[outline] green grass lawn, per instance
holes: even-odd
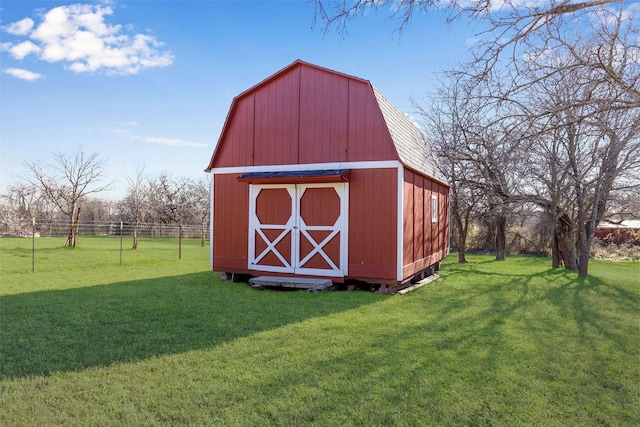
[[[0,425],[238,425],[326,425],[331,426],[370,425],[640,425],[640,262],[592,262],[590,278],[580,279],[572,272],[551,269],[549,258],[514,256],[499,264],[489,256],[470,256],[468,265],[455,264],[455,255],[444,263],[440,279],[406,295],[386,296],[357,291],[325,293],[254,291],[241,284],[222,282],[208,268],[208,249],[193,241],[182,260],[162,255],[174,245],[168,241],[147,241],[146,253],[125,253],[124,265],[119,265],[119,246],[114,257],[92,255],[89,242],[84,251],[51,248],[51,266],[35,272],[12,267],[24,260],[14,243],[0,238]],[[53,260],[74,256],[64,269]],[[96,239],[96,248],[104,247],[104,239]]]

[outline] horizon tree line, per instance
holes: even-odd
[[[54,153],[52,163],[25,161],[26,177],[7,187],[7,193],[1,196],[0,209],[0,231],[2,235],[31,235],[33,221],[37,221],[39,233],[50,234],[59,230],[61,225],[65,223],[66,233],[65,247],[75,247],[81,224],[84,231],[90,229],[97,233],[114,232],[112,224],[124,223],[131,232],[133,239],[132,249],[137,249],[141,232],[144,227],[159,226],[180,226],[185,225],[198,226],[203,237],[209,221],[209,184],[205,179],[197,180],[181,177],[174,177],[165,172],[153,177],[144,174],[144,169],[137,170],[135,177],[127,177],[128,185],[126,195],[120,200],[113,201],[99,198],[99,193],[108,189],[111,184],[102,182],[106,162],[96,153],[86,154],[80,146],[74,153]]]

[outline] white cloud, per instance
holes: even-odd
[[[28,81],[33,81],[39,79],[43,77],[43,75],[26,70],[17,68],[6,68],[3,72],[7,74],[11,75],[17,78]]]
[[[207,144],[191,142],[180,139],[175,138],[159,137],[146,137],[134,136],[130,138],[133,139],[138,140],[149,143],[171,146],[192,147],[206,147]]]
[[[10,34],[17,35],[27,35],[32,28],[34,24],[33,20],[29,18],[25,18],[21,20],[7,25],[3,27],[3,30]]]
[[[207,147],[208,144],[189,141],[177,138],[144,136],[138,135],[130,129],[120,127],[118,128],[105,129],[105,131],[113,133],[121,137],[136,141],[154,144],[176,147],[188,147],[192,148]],[[120,123],[120,126],[129,127],[133,127],[138,126],[138,123],[134,121],[128,121],[130,122]]]
[[[30,41],[25,41],[20,43],[13,45],[9,43],[3,43],[2,50],[7,50],[10,54],[13,57],[20,60],[30,54],[35,53],[39,53],[41,48]]]
[[[43,14],[41,21],[37,26],[29,17],[1,28],[6,32],[14,35],[27,36],[29,40],[2,44],[1,49],[8,51],[15,59],[21,59],[30,54],[37,54],[39,59],[49,62],[62,62],[69,69],[77,73],[90,72],[103,72],[107,74],[135,74],[146,68],[169,66],[175,60],[171,53],[163,49],[163,44],[153,36],[145,34],[133,34],[126,25],[128,33],[123,33],[123,26],[110,24],[105,21],[106,17],[114,13],[110,6],[82,4],[67,5],[56,7]]]
[[[125,137],[131,137],[132,133],[130,130],[126,129],[119,128],[115,128],[113,129],[108,130],[105,132],[111,132],[117,135]]]

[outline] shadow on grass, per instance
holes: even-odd
[[[304,292],[258,292],[243,285],[217,281],[211,271],[178,276],[125,282],[101,286],[13,295],[0,298],[2,325],[0,332],[0,378],[6,379],[49,374],[60,371],[69,371],[210,347],[259,332],[314,317],[338,312],[382,300],[382,296],[359,292],[315,294]]]
[[[275,425],[301,425],[313,423],[331,425],[638,425],[637,399],[638,347],[637,312],[638,294],[631,285],[622,285],[604,278],[579,279],[572,271],[548,269],[544,263],[524,260],[535,268],[533,274],[525,275],[513,261],[509,272],[488,273],[482,270],[470,283],[462,266],[453,279],[448,265],[443,270],[445,280],[433,282],[413,293],[380,302],[349,313],[309,334],[316,346],[290,334],[282,339],[290,354],[306,354],[305,364],[290,356],[282,358],[283,367],[270,368],[268,376],[254,367],[244,367],[252,384],[242,391],[264,397],[261,405],[239,393],[231,401],[240,405],[248,399],[251,403],[240,409],[244,413],[260,412],[256,418],[274,420],[272,402],[282,396],[303,396],[311,390],[317,395],[301,404],[288,406],[286,411],[276,411]],[[235,357],[253,357],[265,347],[263,359],[268,359],[275,352],[266,342],[274,337],[256,337],[256,344]],[[237,392],[231,386],[224,394]],[[252,420],[246,425],[259,424],[258,420]]]
[[[354,394],[365,396],[369,388],[382,384],[386,385],[384,399],[395,402],[403,402],[415,395],[424,394],[429,413],[443,415],[436,422],[447,425],[476,425],[517,424],[516,420],[538,420],[541,424],[558,422],[565,425],[584,425],[589,422],[607,425],[637,425],[638,338],[637,309],[640,302],[637,289],[596,277],[578,278],[574,271],[551,269],[527,276],[499,273],[476,287],[465,287],[451,293],[444,281],[407,301],[404,309],[420,320],[409,326],[375,336],[374,331],[361,350],[362,364],[368,367],[360,380],[353,378],[353,383],[361,383],[361,390]],[[379,354],[371,354],[371,349],[386,349],[385,357],[394,361],[406,359],[405,363],[380,363]],[[451,400],[447,394],[463,393],[465,397]],[[349,361],[343,358],[335,363],[335,368]],[[479,272],[484,281],[486,272]],[[546,413],[547,419],[538,417]]]
[[[556,332],[569,322],[582,332],[581,337],[597,336],[618,337],[619,327],[616,322],[623,318],[631,319],[640,303],[637,287],[593,275],[583,278],[578,277],[576,272],[561,268],[540,268],[540,259],[535,257],[517,257],[517,269],[508,264],[503,271],[501,263],[495,262],[481,270],[477,264],[487,264],[486,261],[469,265],[452,264],[447,266],[448,270],[444,279],[459,280],[454,276],[463,275],[476,286],[461,287],[456,299],[440,305],[441,315],[447,320],[467,312],[470,316],[463,321],[465,325],[481,324],[489,335],[496,334],[496,328],[516,319],[528,322],[522,324],[523,331],[527,331],[527,327],[537,325]]]

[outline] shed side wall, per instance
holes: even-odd
[[[443,259],[448,254],[449,248],[448,241],[449,229],[448,200],[448,187],[410,170],[406,169],[404,175],[403,193],[404,197],[403,240],[403,275],[404,279],[410,278]],[[437,197],[437,221],[432,223],[431,201],[433,196]]]

